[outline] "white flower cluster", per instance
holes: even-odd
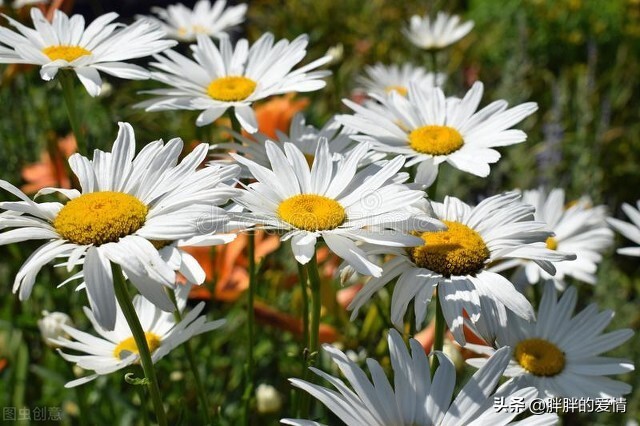
[[[147,110],[198,110],[197,127],[211,124],[229,110],[249,136],[235,129],[235,142],[198,145],[184,157],[182,139],[150,141],[137,153],[133,126],[122,122],[111,152],[78,153],[68,158],[78,189],[44,188],[36,196],[58,196],[60,201],[34,201],[8,181],[0,181],[0,187],[19,201],[0,201],[0,245],[40,239],[44,243],[22,264],[12,287],[22,301],[29,297],[43,265],[61,261],[71,275],[86,292],[90,307],[84,311],[100,338],[75,329],[65,314],[47,314],[39,324],[47,343],[56,346],[64,358],[93,373],[66,384],[71,388],[141,361],[142,354],[136,343],[125,306],[117,302],[119,280],[127,279],[141,293],[132,299],[153,363],[194,336],[220,327],[224,321],[206,322],[202,303],[183,316],[190,287],[205,282],[205,270],[182,247],[225,244],[245,230],[265,229],[280,233],[282,241],[290,241],[294,259],[306,268],[316,267],[316,247],[322,243],[345,262],[344,267],[370,278],[349,303],[353,320],[382,289],[391,289],[389,318],[397,330],[403,330],[408,311],[416,327],[422,327],[433,298],[437,321],[444,321],[456,342],[489,357],[468,361],[480,368],[455,396],[455,367],[441,351],[432,355],[440,366],[431,375],[427,354],[417,340],[409,339],[410,352],[398,331],[391,329],[388,336],[393,386],[377,361],[367,360],[370,377],[353,361],[331,345],[323,347],[351,386],[315,367],[313,371],[337,390],[294,378],[291,383],[319,400],[347,425],[507,424],[515,418],[516,412],[496,412],[491,404],[495,396],[521,397],[528,402],[539,396],[619,396],[631,391],[628,385],[605,376],[634,370],[630,361],[600,356],[632,337],[630,329],[602,333],[614,313],[589,307],[573,316],[578,292],[568,283],[574,279],[595,285],[597,266],[614,237],[606,222],[640,245],[640,212],[625,203],[623,209],[634,225],[607,217],[605,206],[595,206],[585,197],[567,206],[563,189],[512,191],[487,197],[474,205],[450,195],[437,200],[426,196],[439,178],[441,164],[484,178],[501,156],[497,148],[523,143],[528,134],[514,127],[538,110],[533,101],[510,107],[505,100],[495,100],[480,108],[485,86],[476,81],[461,98],[445,95],[445,73],[408,64],[367,66],[358,81],[368,97],[363,103],[345,100],[352,114],[338,114],[320,129],[307,125],[304,115],[295,116],[288,134],[279,131],[276,141],[260,133],[254,104],[273,95],[320,90],[330,72],[319,68],[333,60],[330,54],[298,67],[307,57],[308,36],[278,41],[268,32],[251,44],[244,38],[233,44],[226,31],[242,23],[248,6],[199,0],[192,10],[181,4],[152,10],[158,18],[140,17],[131,25],[118,24],[114,12],[103,15],[85,27],[84,17],[56,11],[50,23],[38,8],[31,9],[34,30],[7,16],[12,28],[0,30],[0,63],[37,64],[45,81],[72,70],[92,97],[99,95],[102,85],[100,72],[127,79],[153,79],[165,86],[147,92],[152,97],[136,105]],[[434,18],[413,16],[404,32],[412,43],[434,56],[472,31],[473,22],[462,23],[459,17],[440,13]],[[274,388],[262,385],[256,389],[259,412],[278,413],[283,401]],[[545,287],[536,313],[526,294],[532,284]],[[178,43],[163,37],[192,42],[190,57],[169,49]],[[553,424],[558,418],[551,414],[523,420],[522,424]],[[129,61],[154,55],[153,72]],[[283,424],[310,425],[317,423],[304,419],[283,419]],[[639,247],[620,249],[619,253],[638,257]],[[487,345],[466,343],[471,333]],[[513,378],[495,390],[501,375]],[[204,164],[210,150],[215,150],[215,161]],[[179,275],[189,284],[177,284]]]

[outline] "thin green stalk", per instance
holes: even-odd
[[[249,263],[249,283],[247,307],[247,327],[248,339],[247,362],[245,366],[245,373],[246,379],[245,390],[243,395],[244,407],[244,417],[246,426],[250,424],[251,404],[254,387],[253,379],[254,377],[254,325],[255,321],[254,310],[254,302],[256,283],[255,244],[255,235],[253,231],[248,232],[247,256]]]
[[[297,263],[298,269],[299,278],[299,282],[301,287],[302,305],[302,319],[303,325],[302,336],[302,340],[305,347],[309,344],[309,303],[307,289],[307,284],[308,280],[306,271],[304,265]]]
[[[437,196],[438,182],[439,179],[436,178],[436,179],[427,190],[428,196],[431,201],[435,201]]]
[[[21,409],[25,406],[25,398],[28,379],[29,357],[29,353],[25,343],[21,342],[18,347],[16,360],[12,402],[14,407]],[[19,424],[28,424],[28,421],[18,420]]]
[[[431,62],[432,73],[434,74],[434,78],[437,78],[438,67],[437,56],[437,50],[430,50],[429,53],[430,58]]]
[[[138,389],[138,393],[141,401],[141,405],[143,414],[143,425],[146,426],[150,426],[150,421],[149,417],[148,410],[145,403],[146,401],[146,395],[143,387],[137,387]]]
[[[89,147],[82,131],[79,120],[74,90],[74,77],[71,70],[61,70],[58,74],[58,78],[60,82],[66,106],[71,127],[77,143],[78,152],[85,156],[89,154]]]
[[[311,296],[312,304],[311,317],[310,340],[309,349],[312,354],[319,352],[319,334],[320,324],[321,302],[321,296],[320,291],[321,287],[321,283],[318,269],[317,258],[315,251],[311,259],[307,265],[307,269],[311,290]]]
[[[201,381],[194,355],[190,341],[186,341],[183,345],[186,353],[190,369],[191,369],[196,386],[197,394],[201,404],[205,423],[207,425],[213,424],[209,411],[209,403],[207,399],[206,393]],[[169,296],[176,308],[174,312],[174,317],[177,323],[182,322],[182,316],[177,304],[176,297],[174,291],[169,290],[167,292]]]
[[[436,292],[435,300],[436,304],[435,323],[435,333],[434,340],[433,351],[442,351],[444,343],[445,328],[446,324],[440,300],[439,296]],[[439,365],[439,362],[437,356],[434,356],[432,365],[431,366],[431,377],[433,378],[435,372]]]
[[[112,262],[112,271],[116,298],[121,308],[128,325],[132,332],[138,351],[144,374],[148,382],[148,386],[154,406],[157,421],[160,426],[167,426],[167,421],[163,406],[162,400],[154,367],[144,331],[134,308],[131,297],[127,289],[125,280],[120,267]]]
[[[375,306],[378,313],[379,319],[380,317],[384,324],[385,329],[389,329],[394,328],[394,327],[393,323],[392,323],[388,313],[388,309],[385,309],[379,297],[375,297],[377,298],[374,298],[374,306]]]
[[[302,365],[302,379],[308,381],[309,373],[308,365],[307,365],[309,342],[309,300],[307,291],[308,279],[306,269],[304,265],[297,263],[298,268],[299,280],[301,288],[302,300],[302,320],[303,324],[302,343],[302,348],[300,358]],[[309,393],[299,390],[296,396],[298,398],[295,405],[297,408],[298,417],[303,415],[304,407],[309,407]]]
[[[313,366],[317,360],[319,348],[319,334],[321,306],[321,295],[320,291],[321,287],[316,254],[315,250],[312,258],[305,267],[309,281],[311,290],[311,302],[312,306],[311,313],[311,319],[309,339],[308,350],[305,357],[308,361],[307,366]],[[302,396],[300,402],[299,410],[302,418],[308,418],[309,416],[311,401],[306,391]],[[305,368],[305,378],[308,378],[307,368]],[[310,381],[314,381],[313,376]]]
[[[318,358],[319,346],[319,335],[321,307],[321,282],[318,269],[317,258],[315,251],[312,257],[306,266],[307,276],[308,276],[311,290],[311,305],[312,303],[311,316],[310,333],[308,351],[309,361],[309,366],[313,366],[316,362]],[[306,394],[301,398],[300,409],[302,418],[308,418],[310,410],[310,400]],[[311,381],[315,381],[312,376]]]
[[[231,123],[231,127],[236,133],[241,134],[242,132],[242,128],[240,123],[236,117],[232,109],[227,109],[227,114],[229,118]]]
[[[417,331],[416,325],[415,310],[413,306],[412,305],[414,304],[410,304],[409,307],[409,337],[412,338],[416,335]]]
[[[247,362],[245,366],[245,376],[246,380],[244,393],[242,398],[244,403],[244,424],[250,425],[251,403],[253,394],[254,386],[253,380],[254,376],[254,325],[255,321],[254,310],[254,300],[257,280],[255,258],[255,236],[253,231],[248,231],[247,255],[249,263],[248,271],[249,275],[249,282],[247,308],[247,327],[248,339]],[[241,126],[232,109],[228,109],[227,113],[234,131],[240,134],[242,130]]]
[[[80,387],[75,387],[76,398],[79,412],[78,413],[78,420],[80,425],[83,426],[87,424],[87,417],[89,412],[87,405],[85,391]],[[69,376],[73,379],[75,378],[73,367],[71,363],[65,362],[67,366],[69,372]]]
[[[539,283],[538,283],[531,286],[533,293],[533,304],[534,308],[538,308],[542,298],[541,285],[543,284]]]

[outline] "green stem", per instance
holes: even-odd
[[[429,198],[431,201],[435,201],[437,196],[438,182],[439,179],[436,178],[429,188],[427,189],[427,193]]]
[[[299,280],[301,288],[302,300],[302,319],[303,325],[302,348],[300,358],[302,365],[302,379],[308,381],[309,373],[308,365],[307,365],[309,342],[309,300],[307,291],[308,279],[305,266],[296,262],[298,267]],[[302,417],[306,407],[307,413],[310,399],[310,395],[306,392],[301,390],[298,392],[297,409],[298,416]]]
[[[137,315],[127,288],[125,280],[120,267],[112,262],[112,271],[116,298],[132,333],[138,350],[140,359],[145,376],[148,381],[149,391],[151,395],[156,415],[156,420],[160,426],[167,426],[167,421],[165,413],[154,367],[144,331]]]
[[[245,406],[245,424],[250,425],[251,402],[253,391],[254,363],[254,325],[255,321],[254,308],[254,301],[256,285],[255,242],[255,235],[253,231],[248,231],[248,238],[247,253],[249,264],[249,283],[247,309],[247,323],[248,343],[246,373],[247,381],[243,398]]]
[[[28,380],[29,354],[26,344],[22,341],[18,346],[15,369],[15,377],[12,402],[14,407],[21,409],[25,407],[25,397]],[[30,422],[23,420],[18,420],[19,424],[27,425]]]
[[[445,330],[446,324],[440,300],[438,292],[436,293],[435,300],[436,304],[435,323],[435,332],[433,349],[432,351],[443,351]],[[433,379],[433,377],[437,368],[438,368],[439,364],[438,358],[434,354],[433,362],[431,366],[431,375]]]
[[[74,77],[71,70],[61,70],[58,75],[59,80],[61,85],[71,127],[77,143],[78,152],[82,155],[89,155],[89,147],[82,131],[79,120],[77,107],[76,106],[74,88]]]
[[[316,253],[314,249],[314,253],[306,268],[311,290],[311,304],[312,302],[311,317],[310,334],[308,352],[309,362],[309,366],[313,366],[318,358],[319,346],[320,312],[321,314],[321,283],[318,268]],[[307,418],[310,410],[310,399],[304,394],[301,403],[301,410],[302,418]]]
[[[415,309],[410,303],[409,308],[409,337],[412,338],[416,335],[417,331],[415,313]]]
[[[192,348],[189,340],[183,344],[190,368],[192,372],[196,387],[197,394],[201,404],[205,422],[206,425],[212,425],[212,420],[209,411],[209,403],[206,395],[205,389],[202,384]],[[176,308],[174,312],[174,316],[176,323],[180,323],[182,320],[182,316],[177,304],[176,296],[174,291],[169,290],[167,292],[169,296]]]
[[[143,387],[138,386],[138,394],[140,398],[141,402],[141,406],[143,414],[142,416],[143,418],[143,425],[146,426],[150,426],[150,421],[147,407],[145,403],[146,401],[146,395]]]
[[[231,108],[227,110],[227,113],[231,123],[232,130],[239,134],[242,134],[242,128],[240,123],[236,117],[232,109]]]
[[[308,280],[307,275],[305,268],[302,264],[296,262],[298,267],[299,279],[300,284],[301,288],[302,304],[302,319],[303,325],[302,336],[302,340],[305,347],[309,344],[309,300],[307,290],[307,284]]]
[[[311,287],[312,304],[310,337],[309,342],[309,349],[312,355],[317,353],[319,350],[319,334],[320,324],[321,302],[321,296],[320,291],[321,287],[321,283],[318,269],[317,258],[315,251],[307,266],[307,270]]]
[[[249,262],[249,283],[247,307],[247,327],[248,339],[247,362],[245,366],[245,379],[246,377],[245,390],[242,399],[244,403],[244,424],[250,425],[251,403],[253,392],[254,362],[254,302],[255,290],[257,278],[256,274],[255,253],[255,235],[253,231],[248,231],[248,236],[247,255]],[[227,113],[234,131],[241,134],[242,130],[241,126],[234,113],[233,109],[229,108]]]
[[[539,282],[531,286],[533,293],[533,302],[532,304],[537,311],[537,307],[538,308],[542,298],[541,286],[543,285],[543,282]]]
[[[434,78],[437,80],[438,67],[437,56],[437,51],[435,50],[431,50],[430,49],[429,54],[431,61],[431,66],[433,75],[434,73]]]
[[[78,420],[80,425],[83,426],[87,424],[87,418],[89,411],[87,407],[85,391],[83,391],[81,387],[74,387],[75,390],[78,408]],[[75,377],[72,364],[65,362],[67,366],[69,373],[69,377],[73,380]]]

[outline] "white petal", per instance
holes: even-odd
[[[95,68],[87,67],[83,67],[81,68],[74,68],[75,71],[78,77],[90,96],[94,97],[99,95],[101,91],[102,84],[102,80],[98,72]]]
[[[116,318],[116,301],[113,286],[113,280],[111,266],[109,261],[101,252],[99,248],[92,247],[86,252],[85,261],[83,268],[88,298],[90,303],[93,314],[98,322],[105,330],[110,331],[114,329]]]

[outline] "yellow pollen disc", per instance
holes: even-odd
[[[447,155],[456,151],[462,147],[464,143],[463,138],[457,130],[451,127],[435,125],[428,125],[417,128],[408,135],[410,147],[420,153],[434,155]]]
[[[139,354],[139,351],[133,336],[132,336],[124,340],[119,343],[114,350],[114,355],[116,358],[123,359],[132,353]],[[149,332],[145,332],[145,338],[151,354],[160,346],[161,341],[160,337],[153,333]]]
[[[386,86],[385,91],[386,93],[390,93],[391,91],[395,91],[399,94],[403,96],[407,96],[408,90],[406,87],[397,85]]]
[[[454,276],[471,275],[475,274],[483,268],[485,261],[489,259],[490,253],[483,239],[476,231],[458,222],[442,220],[449,229],[440,231],[428,231],[418,235],[425,241],[424,245],[410,249],[410,257],[417,266],[439,273],[446,277]]]
[[[557,346],[547,340],[536,338],[533,338],[524,340],[517,344],[514,354],[517,361],[523,368],[532,374],[539,376],[553,376],[558,374],[565,368],[565,355]]]
[[[132,234],[144,225],[149,208],[132,195],[116,192],[105,191],[84,194],[77,198],[68,202],[60,211],[52,224],[61,237],[73,243],[83,245],[91,244],[98,245],[110,242],[117,242],[120,238]]]
[[[281,219],[299,229],[310,231],[334,229],[341,225],[346,219],[346,213],[343,207],[336,201],[330,198],[324,196],[312,194],[299,194],[291,197],[281,202],[277,210],[277,213]]]
[[[207,28],[205,26],[199,25],[193,25],[192,28],[192,32],[196,34],[207,34],[208,32]]]
[[[174,242],[171,240],[149,240],[156,249],[159,250],[172,244]]]
[[[82,47],[78,46],[50,46],[42,49],[43,53],[49,57],[52,61],[59,60],[64,60],[70,62],[82,56],[91,55],[92,52]]]
[[[252,80],[242,76],[229,76],[219,78],[211,82],[207,88],[207,92],[212,99],[229,102],[236,101],[242,101],[251,95],[255,90],[257,83]]]
[[[557,240],[553,237],[548,237],[546,240],[546,247],[551,250],[557,250],[558,244]]]

